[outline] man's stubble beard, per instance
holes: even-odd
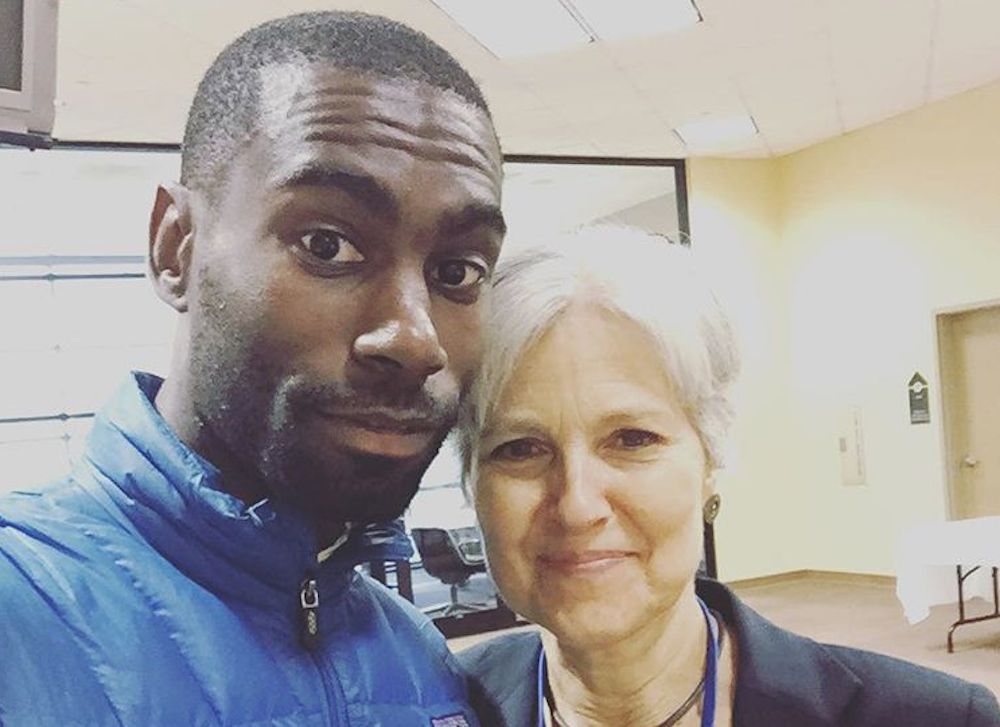
[[[454,423],[457,402],[423,401],[442,422],[441,430],[424,453],[404,460],[343,451],[330,444],[319,445],[320,437],[308,435],[309,419],[317,416],[313,409],[318,400],[336,402],[374,398],[358,392],[343,391],[338,387],[312,385],[300,377],[285,375],[255,350],[253,327],[228,318],[223,308],[201,306],[202,324],[192,331],[190,367],[192,394],[205,440],[213,444],[204,454],[212,461],[212,450],[222,446],[224,461],[239,471],[223,471],[223,485],[230,476],[245,480],[229,490],[259,492],[262,496],[292,503],[316,523],[383,522],[400,517],[417,492],[422,477]],[[206,287],[213,289],[209,299],[225,299],[211,282]]]
[[[417,492],[423,475],[440,448],[450,428],[440,432],[426,451],[406,460],[352,452],[337,451],[332,447],[325,451],[313,451],[306,442],[313,441],[299,433],[301,419],[281,415],[288,410],[287,401],[276,397],[265,444],[258,460],[263,479],[276,495],[295,503],[321,520],[330,523],[354,522],[359,523],[387,522],[401,516]]]

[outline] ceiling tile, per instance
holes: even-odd
[[[123,140],[178,141],[189,98],[207,65],[223,45],[259,21],[290,12],[335,8],[381,13],[416,27],[448,48],[484,87],[506,146],[540,153],[557,148],[595,148],[607,153],[632,155],[674,143],[661,129],[703,117],[752,113],[761,132],[759,139],[712,154],[773,154],[878,120],[1000,78],[1000,1],[989,0],[696,0],[706,22],[687,30],[631,40],[595,43],[563,54],[504,62],[494,57],[429,0],[146,0],[76,0],[61,3],[58,75],[56,133],[62,138]]]
[[[250,28],[273,18],[288,14],[284,7],[268,0],[240,0],[239,12],[233,12],[233,4],[212,0],[172,0],[168,3],[161,0],[118,0],[123,5],[127,5],[142,13],[160,28],[160,34],[166,36],[178,34],[194,37],[218,50]]]
[[[828,60],[822,60],[777,68],[770,72],[759,72],[739,73],[734,78],[734,82],[752,113],[757,108],[779,105],[786,106],[824,106],[836,104],[836,93],[832,69]]]
[[[704,26],[712,32],[717,43],[738,48],[745,48],[772,41],[785,42],[796,37],[808,35],[821,31],[824,26],[824,19],[818,8],[816,0],[752,0],[698,0],[698,6],[705,20]]]
[[[500,138],[503,139],[508,136],[519,136],[529,133],[544,133],[564,131],[570,126],[570,120],[549,108],[532,110],[509,114],[501,109],[494,110],[494,117]]]

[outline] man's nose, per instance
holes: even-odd
[[[422,273],[409,272],[397,274],[385,280],[371,304],[366,320],[368,324],[354,340],[352,355],[363,371],[380,378],[400,378],[414,382],[420,382],[446,367],[448,359],[433,321],[431,296]]]
[[[608,500],[600,460],[586,452],[577,451],[565,453],[561,459],[561,465],[557,471],[557,480],[551,494],[552,515],[565,530],[586,530],[602,524],[608,520],[612,513],[612,509]]]

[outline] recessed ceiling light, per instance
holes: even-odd
[[[700,14],[691,0],[658,0],[654,2],[647,0],[568,0],[583,19],[585,23],[599,40],[612,40],[679,30],[693,26],[702,20]]]
[[[759,132],[752,117],[748,115],[740,115],[731,117],[717,118],[708,118],[675,127],[674,131],[687,147],[703,147],[730,141],[752,137]]]
[[[434,0],[432,1],[497,57],[504,58],[532,55],[562,50],[594,40],[558,0],[455,0]]]

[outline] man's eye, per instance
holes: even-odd
[[[432,276],[437,283],[446,288],[461,291],[468,291],[479,285],[486,278],[486,270],[484,266],[468,260],[447,260],[436,265],[432,272]]]
[[[613,437],[614,444],[623,449],[631,450],[638,449],[658,443],[663,440],[660,436],[652,432],[635,429],[624,429],[616,432]]]
[[[323,262],[349,263],[362,262],[365,258],[352,243],[342,234],[332,229],[316,229],[303,234],[299,239],[301,246],[314,257]]]
[[[496,460],[514,462],[524,461],[540,455],[544,453],[542,446],[537,442],[531,439],[523,438],[504,443],[500,445],[492,451],[490,458]]]

